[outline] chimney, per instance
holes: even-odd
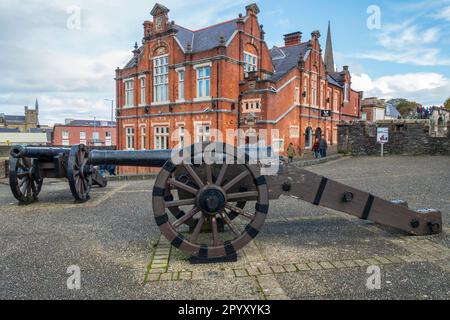
[[[343,66],[343,71],[349,71],[349,66]]]
[[[301,43],[302,33],[303,32],[295,32],[293,33],[292,33],[284,35],[284,40],[286,48],[288,46],[290,46],[297,45]]]

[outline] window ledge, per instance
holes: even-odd
[[[176,103],[184,103],[187,101],[184,99],[179,99],[181,100],[176,100]]]
[[[200,97],[194,98],[194,101],[197,102],[207,102],[212,100],[210,96],[206,97]]]
[[[128,109],[135,108],[135,106],[133,105],[124,105],[122,109]]]
[[[153,106],[161,106],[168,105],[172,102],[168,101],[165,101],[161,102],[154,102],[150,105]]]

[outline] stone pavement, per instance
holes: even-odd
[[[407,200],[412,208],[432,207],[442,210],[445,226],[443,235],[423,237],[411,237],[395,231],[333,211],[317,207],[286,197],[271,203],[270,213],[265,226],[254,242],[238,253],[238,262],[206,265],[190,265],[186,255],[169,245],[154,223],[151,210],[151,197],[152,181],[111,182],[106,189],[94,189],[91,202],[80,205],[73,204],[68,185],[59,181],[44,184],[40,202],[26,207],[18,207],[5,184],[0,187],[0,298],[121,299],[228,299],[232,300],[267,299],[450,299],[450,196],[450,157],[389,157],[384,159],[376,158],[347,158],[308,168],[310,170],[389,199]],[[68,276],[66,270],[71,264],[81,267],[81,290],[68,290],[66,284]],[[378,266],[381,271],[381,289],[367,290],[368,266]]]

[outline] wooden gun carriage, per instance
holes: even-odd
[[[237,251],[241,249],[255,238],[261,230],[269,212],[269,200],[278,199],[281,195],[291,196],[311,203],[315,205],[329,208],[400,230],[410,234],[419,236],[440,233],[442,228],[441,212],[431,209],[415,211],[408,208],[407,203],[386,201],[369,193],[350,187],[294,166],[283,164],[273,157],[267,161],[251,159],[248,152],[219,143],[208,145],[196,145],[180,150],[142,151],[107,151],[93,150],[89,155],[89,164],[94,165],[111,165],[153,167],[161,168],[154,185],[152,196],[152,204],[155,221],[162,233],[173,246],[195,257],[206,259],[217,259],[236,256]],[[272,165],[279,166],[276,172],[269,173]],[[226,228],[231,232],[223,232]]]
[[[99,173],[97,169],[88,163],[88,158],[89,152],[86,146],[82,145],[76,145],[69,148],[35,147],[19,146],[14,146],[10,152],[9,178],[11,191],[20,204],[30,204],[37,200],[42,187],[44,178],[67,178],[69,183],[70,189],[73,196],[77,202],[83,202],[89,200],[89,195],[92,184],[102,187],[106,187],[107,181]]]

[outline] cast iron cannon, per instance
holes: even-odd
[[[88,163],[88,158],[89,152],[84,145],[76,145],[70,148],[35,147],[21,146],[13,146],[10,152],[9,178],[11,191],[16,199],[22,204],[29,204],[37,200],[42,187],[44,178],[67,178],[69,182],[70,190],[76,201],[83,202],[89,200],[89,194],[92,184],[105,187],[107,182],[98,172],[96,168]]]
[[[241,249],[256,237],[264,225],[269,209],[269,200],[279,198],[283,195],[290,196],[321,206],[344,212],[364,220],[368,220],[406,232],[412,235],[426,235],[440,233],[442,229],[441,212],[432,209],[415,211],[409,209],[406,203],[399,201],[387,201],[368,193],[342,184],[294,166],[280,163],[275,156],[264,157],[265,152],[256,152],[257,160],[251,158],[247,149],[237,149],[221,143],[206,145],[194,145],[182,150],[142,151],[105,151],[93,150],[89,155],[89,162],[94,165],[111,165],[157,167],[162,168],[156,179],[152,194],[153,212],[156,222],[162,233],[172,245],[195,257],[206,259],[233,257]],[[222,232],[226,227],[230,232]]]
[[[173,246],[193,256],[208,259],[236,256],[236,252],[253,240],[262,229],[269,210],[269,200],[279,198],[283,195],[290,196],[318,205],[346,213],[362,219],[368,220],[406,232],[412,235],[426,235],[440,233],[442,228],[441,213],[433,209],[416,211],[409,209],[406,203],[387,201],[368,193],[342,184],[294,166],[279,163],[276,157],[261,158],[261,153],[257,151],[258,159],[252,159],[248,152],[219,143],[207,145],[195,145],[182,150],[144,151],[102,151],[94,150],[89,154],[90,164],[95,165],[106,165],[111,164],[129,166],[160,167],[161,170],[156,179],[152,195],[152,202],[154,218],[162,233]],[[231,232],[222,232],[226,228]]]

